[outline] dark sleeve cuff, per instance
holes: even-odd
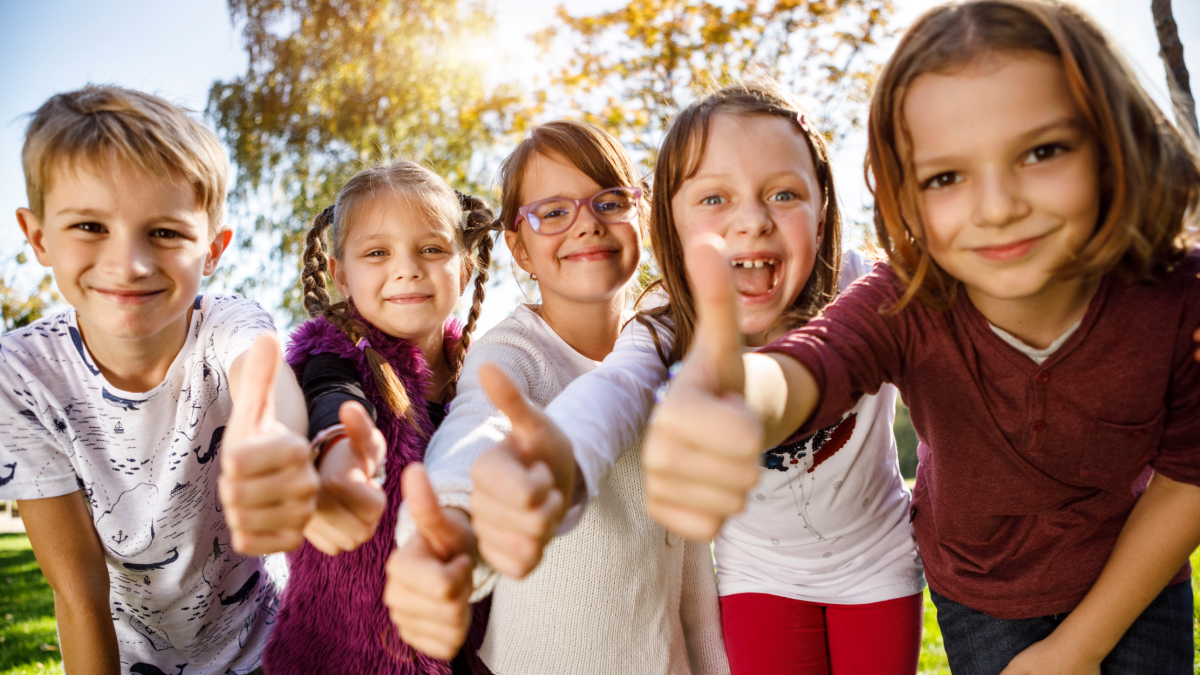
[[[367,398],[355,364],[350,360],[328,353],[313,355],[306,363],[302,374],[301,385],[306,399],[309,421],[308,436],[310,440],[322,430],[339,422],[338,411],[345,401],[357,401],[365,408],[372,418],[376,420],[376,410]]]

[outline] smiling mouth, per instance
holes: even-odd
[[[620,248],[609,246],[593,246],[591,247],[586,247],[570,254],[562,257],[562,260],[574,262],[585,262],[605,260],[620,254]]]
[[[401,305],[421,303],[433,297],[431,294],[421,294],[411,293],[409,294],[400,294],[387,297],[387,302]]]
[[[1015,260],[1023,257],[1027,254],[1048,235],[1040,235],[1000,246],[982,247],[973,249],[975,253],[988,260],[999,262]]]
[[[148,303],[166,291],[160,290],[143,291],[121,290],[92,288],[93,291],[113,303],[127,305],[138,305]]]
[[[755,298],[768,295],[775,289],[779,282],[781,262],[779,258],[767,256],[758,256],[739,259],[731,261],[735,286],[739,294],[748,298]]]

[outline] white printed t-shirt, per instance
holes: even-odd
[[[248,673],[259,665],[287,572],[259,558],[239,555],[233,549],[217,495],[221,438],[232,407],[227,375],[230,364],[262,334],[274,330],[271,318],[258,304],[235,296],[206,295],[195,298],[187,339],[161,384],[146,393],[125,392],[112,386],[95,366],[82,341],[73,310],[56,314],[0,336],[0,500],[33,500],[84,491],[105,553],[110,581],[110,605],[123,671],[139,675],[215,675]]]

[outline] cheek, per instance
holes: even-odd
[[[962,203],[965,195],[933,190],[923,192],[921,199],[921,222],[924,230],[915,233],[918,238],[923,239],[926,247],[931,251],[941,250],[953,239],[961,224],[969,218]],[[965,194],[965,189],[956,191]]]

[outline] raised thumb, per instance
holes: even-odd
[[[685,260],[697,317],[693,341],[688,354],[689,361],[699,360],[708,381],[704,385],[716,393],[732,392],[742,394],[744,383],[744,371],[741,352],[741,334],[739,329],[737,298],[723,240],[708,233],[700,235],[687,249]]]
[[[356,401],[346,401],[339,407],[339,419],[344,426],[352,450],[365,466],[369,477],[383,460],[386,453],[386,442],[364,407]]]
[[[461,552],[460,535],[443,513],[424,467],[421,463],[415,462],[408,465],[404,470],[401,477],[403,498],[406,503],[419,535],[423,537],[434,554],[444,562]]]
[[[241,433],[259,429],[264,422],[275,419],[275,386],[280,356],[280,348],[278,340],[274,333],[263,333],[238,361],[242,364],[234,382],[233,405],[229,424]]]
[[[512,434],[517,442],[512,445],[519,449],[528,445],[522,441],[537,433],[543,423],[543,418],[539,410],[529,403],[517,387],[499,367],[491,363],[486,363],[481,366],[479,373],[480,383],[491,402],[508,417],[512,425]]]

